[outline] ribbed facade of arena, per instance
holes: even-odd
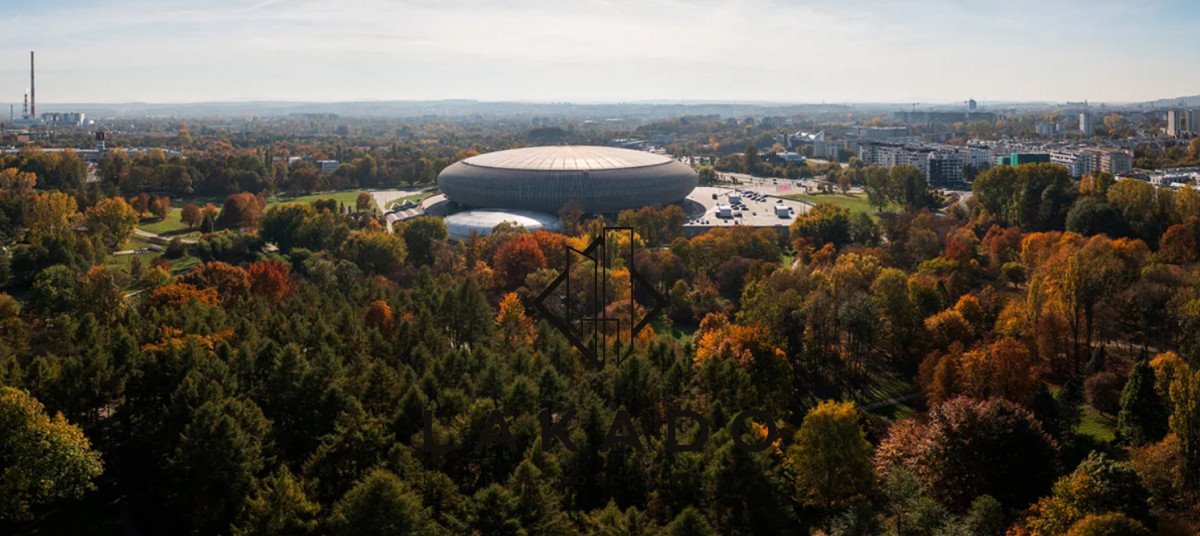
[[[566,204],[574,202],[590,213],[613,213],[623,210],[679,202],[697,186],[698,176],[691,167],[667,156],[620,148],[592,146],[546,146],[499,151],[467,158],[446,168],[438,177],[439,186],[448,199],[466,208],[499,208],[529,210],[555,214]]]

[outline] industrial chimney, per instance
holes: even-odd
[[[30,117],[34,119],[37,117],[36,110],[35,74],[34,51],[30,51]]]

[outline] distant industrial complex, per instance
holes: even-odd
[[[20,115],[16,114],[15,105],[10,105],[9,118],[6,127],[15,128],[46,125],[55,126],[85,126],[87,119],[85,114],[80,112],[53,112],[39,115],[37,111],[36,94],[36,75],[35,52],[30,50],[29,61],[29,86],[24,95],[23,103]]]

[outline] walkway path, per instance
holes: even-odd
[[[139,228],[135,228],[133,233],[137,236],[149,240],[153,242],[160,241],[164,244],[171,241],[174,237],[169,237],[143,230]],[[199,241],[189,238],[179,238],[185,244],[195,244]]]

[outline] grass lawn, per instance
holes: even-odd
[[[802,193],[798,194],[790,194],[783,197],[798,200],[815,205],[818,204],[829,204],[846,208],[852,213],[865,213],[873,217],[877,217],[877,213],[876,208],[869,203],[866,194],[809,194]],[[892,208],[890,204],[885,210],[889,210]]]
[[[160,257],[161,252],[146,252],[133,255],[108,255],[103,264],[123,270],[128,271],[132,263],[134,257],[140,258],[144,267],[149,267],[152,261]],[[169,274],[173,275],[178,275],[186,271],[199,263],[201,259],[189,255],[178,259],[167,259],[170,264]]]
[[[1115,440],[1115,419],[1104,415],[1091,406],[1085,404],[1083,407],[1082,416],[1077,432],[1083,435],[1088,435],[1101,442],[1110,443]]]
[[[219,208],[224,200],[206,197],[182,198],[172,200],[172,206],[166,218],[160,221],[152,219],[143,219],[138,225],[138,229],[168,237],[198,238],[200,233],[196,230],[189,230],[181,220],[182,207],[188,204],[195,204],[202,207],[208,203],[212,203]],[[345,190],[312,194],[300,196],[291,196],[283,194],[273,196],[267,199],[267,207],[287,203],[309,203],[323,199],[334,199],[353,208],[356,203],[358,195],[363,190]],[[422,199],[429,196],[425,195],[417,200]]]
[[[274,205],[286,203],[311,203],[318,200],[327,199],[333,199],[352,208],[355,206],[358,196],[363,190],[348,190],[344,191],[336,191],[297,196],[291,196],[284,194],[269,197],[267,203],[267,207]]]

